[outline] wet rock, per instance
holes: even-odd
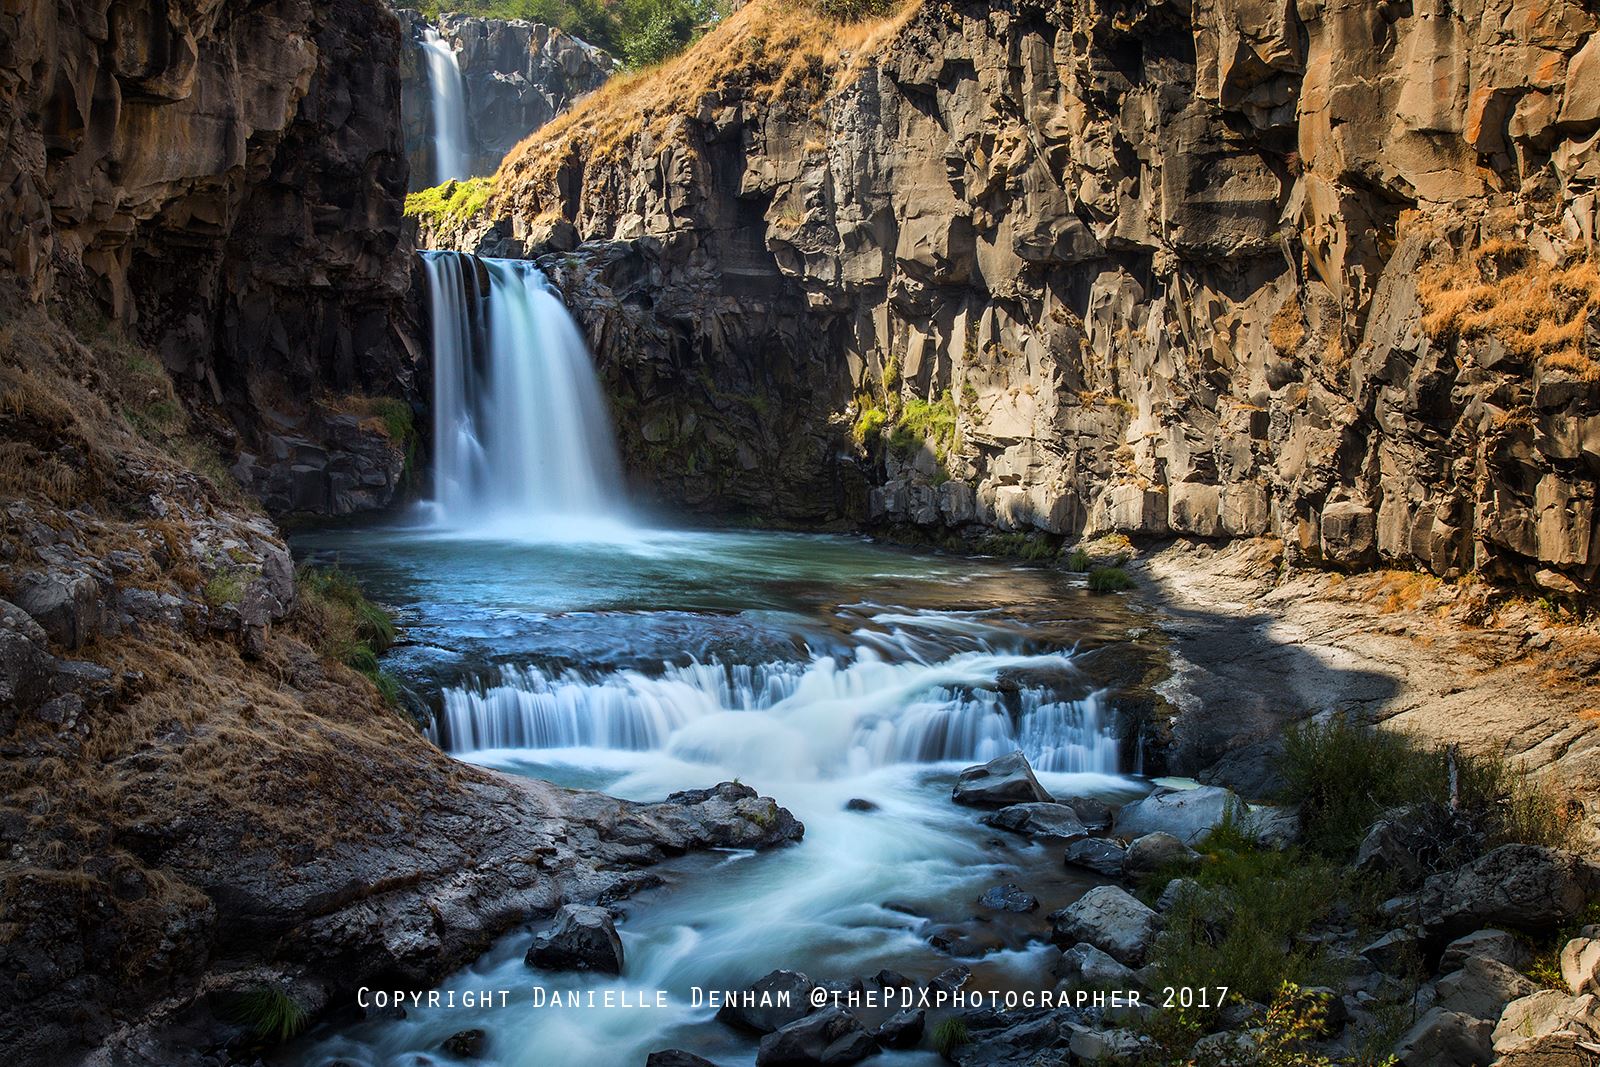
[[[1112,885],[1093,888],[1071,906],[1051,914],[1052,941],[1061,945],[1073,945],[1084,942],[1094,945],[1127,966],[1137,966],[1143,963],[1159,929],[1160,920],[1157,914],[1124,890]]]
[[[1530,845],[1504,845],[1458,869],[1430,876],[1408,907],[1413,907],[1430,933],[1452,935],[1492,925],[1534,931],[1553,929],[1580,916],[1588,900],[1600,892],[1600,868],[1576,853]]]
[[[959,957],[971,957],[982,954],[982,946],[974,939],[969,931],[959,926],[944,926],[937,929],[928,936],[928,943],[939,951]]]
[[[1442,973],[1447,973],[1463,966],[1469,958],[1478,957],[1492,960],[1518,971],[1527,961],[1529,953],[1525,943],[1512,934],[1497,929],[1483,929],[1457,938],[1446,946],[1442,954],[1439,967]]]
[[[961,772],[953,789],[952,798],[956,803],[971,806],[1001,808],[1020,803],[1053,803],[1051,796],[1037,781],[1025,756],[1020,750],[997,758],[981,766],[969,767]]]
[[[762,1039],[756,1054],[756,1067],[803,1067],[854,1063],[874,1053],[878,1047],[872,1036],[855,1016],[843,1008],[829,1007],[791,1023]]]
[[[986,825],[1016,833],[1072,839],[1086,836],[1088,829],[1074,808],[1065,804],[1049,803],[1013,804],[993,813],[981,817],[979,821]]]
[[[1404,1067],[1486,1067],[1494,1057],[1491,1039],[1495,1024],[1486,1019],[1433,1006],[1400,1038],[1394,1052]]]
[[[563,906],[557,913],[554,925],[550,930],[537,936],[525,956],[525,963],[531,967],[549,970],[583,970],[619,975],[623,972],[624,958],[623,947],[610,914],[606,909],[592,906],[568,904]]]
[[[1535,993],[1538,987],[1526,977],[1502,963],[1480,957],[1471,957],[1459,968],[1441,977],[1436,984],[1436,1006],[1446,1010],[1484,1019],[1496,1019],[1507,1002]]]
[[[457,1032],[445,1040],[440,1046],[442,1051],[449,1055],[463,1059],[478,1059],[484,1055],[487,1045],[487,1035],[483,1029],[468,1029]]]
[[[1038,899],[1014,884],[1008,883],[988,889],[978,900],[978,905],[992,910],[1015,913],[1024,913],[1036,910],[1039,906]]]
[[[1118,810],[1113,823],[1113,831],[1118,837],[1129,838],[1156,832],[1170,833],[1184,844],[1193,846],[1222,822],[1230,811],[1243,813],[1244,809],[1241,801],[1232,791],[1222,787],[1202,786],[1194,789],[1178,790],[1159,790]]]
[[[1063,799],[1059,802],[1072,808],[1077,817],[1090,832],[1101,832],[1110,828],[1114,812],[1111,806],[1103,801],[1092,797],[1075,796]]]
[[[739,783],[725,782],[711,788],[677,792],[669,795],[662,805],[692,809],[699,833],[712,835],[727,843],[726,847],[763,848],[801,839],[804,834],[804,824],[770,798],[759,796],[755,789]]]
[[[927,987],[931,992],[950,994],[964,987],[971,978],[971,969],[965,966],[958,965],[944,970],[929,980]]]
[[[881,1023],[875,1033],[876,1040],[882,1047],[900,1049],[913,1048],[921,1041],[925,1027],[925,1011],[920,1009],[899,1011]]]
[[[1192,869],[1198,865],[1201,859],[1200,854],[1169,833],[1156,832],[1143,835],[1130,843],[1127,849],[1123,864],[1123,875],[1133,879],[1138,879],[1165,868]]]
[[[873,812],[879,810],[879,805],[869,800],[862,798],[851,798],[845,805],[847,811],[866,813]]]
[[[1121,876],[1127,850],[1109,840],[1098,838],[1075,840],[1065,849],[1065,863],[1069,866],[1078,866],[1109,876]]]
[[[750,994],[732,1003],[725,1003],[717,1012],[717,1019],[725,1024],[762,1034],[770,1034],[804,1017],[812,1011],[809,998],[816,984],[801,972],[780,969],[769,973],[751,984],[744,992]]]
[[[647,1058],[644,1067],[718,1067],[715,1063],[692,1053],[677,1049],[651,1052]]]
[[[1133,970],[1094,946],[1085,942],[1064,950],[1052,969],[1054,977],[1072,987],[1086,987],[1126,989],[1136,988],[1139,984]]]
[[[1600,994],[1600,940],[1590,936],[1583,936],[1567,941],[1561,951],[1559,960],[1562,977],[1572,995]]]
[[[918,981],[900,972],[884,969],[876,973],[871,979],[872,983],[883,989],[903,990],[907,989],[914,990],[920,988]]]

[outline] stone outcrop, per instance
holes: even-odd
[[[401,39],[397,20],[379,0],[279,0],[242,6],[202,0],[126,4],[92,0],[84,4],[32,4],[0,15],[0,123],[6,146],[0,168],[0,271],[15,275],[30,298],[97,303],[159,354],[191,408],[206,414],[213,437],[243,458],[246,482],[288,510],[345,511],[386,504],[401,484],[407,446],[375,428],[341,427],[335,417],[350,396],[416,397],[420,351],[408,322],[409,250],[400,222],[407,172],[399,127]]]
[[[465,86],[468,133],[471,139],[473,176],[493,174],[506,154],[524,138],[568,109],[577,99],[598,88],[619,66],[606,52],[554,26],[518,20],[505,20],[446,13],[430,24],[418,11],[402,8],[397,12],[407,44],[401,59],[404,141],[416,189],[433,184],[436,168],[433,147],[434,128],[428,74],[418,46],[424,28],[432,28],[455,52]]]
[[[1384,563],[1524,580],[1561,594],[1592,590],[1600,557],[1593,511],[1600,401],[1594,94],[1583,78],[1596,56],[1594,9],[1569,0],[1531,11],[1505,0],[1468,4],[1057,2],[927,4],[883,25],[844,28],[759,0],[735,13],[679,64],[598,102],[506,161],[499,194],[455,235],[457,244],[541,257],[583,322],[609,379],[630,467],[673,503],[794,521],[860,520],[939,536],[985,529],[1069,537],[1091,534],[1282,537],[1295,559],[1353,568]]]

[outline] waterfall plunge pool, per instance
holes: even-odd
[[[979,812],[950,803],[950,786],[960,768],[1021,746],[1052,793],[1121,799],[1142,791],[1118,715],[1136,695],[1157,650],[1137,603],[1087,594],[1079,577],[1036,566],[904,551],[849,537],[634,529],[590,542],[473,539],[447,530],[351,529],[302,532],[293,542],[301,559],[344,567],[400,616],[405,636],[384,662],[436,710],[435,739],[460,759],[643,801],[737,777],[790,809],[807,825],[802,843],[766,853],[702,853],[656,867],[666,883],[622,903],[627,973],[621,978],[530,971],[521,961],[533,934],[517,929],[439,990],[513,989],[509,1007],[419,1009],[309,1036],[287,1051],[283,1063],[407,1067],[453,1062],[439,1047],[454,1032],[479,1027],[488,1033],[484,1063],[549,1067],[642,1064],[650,1050],[681,1047],[722,1064],[753,1064],[756,1041],[715,1021],[712,1007],[693,1005],[691,988],[734,989],[778,967],[830,981],[895,969],[922,981],[959,962],[973,969],[972,989],[1052,989],[1047,915],[1101,880],[1061,865],[1060,848],[983,827]],[[541,988],[668,998],[667,1007],[534,1009],[527,992]],[[1038,911],[997,915],[975,904],[984,890],[1011,881],[1041,900]],[[927,1049],[884,1053],[871,1062],[905,1066],[943,1062]],[[952,953],[928,943],[941,930],[959,935]],[[847,810],[859,798],[877,810]]]

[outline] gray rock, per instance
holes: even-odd
[[[879,805],[869,800],[862,798],[851,798],[845,805],[846,810],[855,812],[868,813],[879,810]]]
[[[1483,1067],[1493,1060],[1491,1037],[1494,1027],[1489,1020],[1435,1007],[1430,1009],[1402,1036],[1395,1049],[1395,1054],[1405,1067]]]
[[[14,725],[16,715],[29,712],[48,696],[48,680],[51,658],[47,648],[48,638],[43,629],[23,609],[0,599],[0,734],[8,733]]]
[[[1559,961],[1563,980],[1572,994],[1600,993],[1600,940],[1590,937],[1579,937],[1567,941],[1560,954]]]
[[[1100,800],[1092,797],[1074,796],[1059,801],[1072,808],[1078,818],[1090,832],[1100,832],[1110,828],[1114,812],[1111,806]]]
[[[1212,765],[1199,772],[1195,777],[1201,784],[1227,787],[1242,797],[1252,799],[1272,798],[1280,794],[1284,784],[1279,768],[1284,752],[1282,738],[1276,734],[1270,738],[1231,749]]]
[[[716,1018],[723,1023],[758,1033],[769,1034],[802,1018],[813,1010],[809,998],[815,986],[814,982],[801,972],[780,969],[771,972],[751,984],[744,992],[750,995],[751,1005],[738,1002],[726,1003],[718,1010]]]
[[[1524,942],[1512,934],[1497,929],[1482,929],[1456,939],[1447,945],[1442,954],[1439,967],[1442,974],[1461,968],[1469,958],[1479,957],[1496,961],[1516,970],[1521,968],[1528,960],[1529,952]]]
[[[1436,1006],[1446,1010],[1484,1019],[1497,1019],[1506,1003],[1537,992],[1538,987],[1526,977],[1502,963],[1480,957],[1470,957],[1460,968],[1441,977],[1436,984]]]
[[[1281,850],[1288,848],[1300,841],[1302,834],[1299,808],[1259,805],[1251,808],[1245,817],[1246,827],[1261,847]]]
[[[1074,1025],[1069,1047],[1072,1054],[1082,1062],[1094,1063],[1128,1061],[1138,1056],[1149,1039],[1129,1029],[1099,1030]]]
[[[104,598],[100,582],[88,573],[53,570],[23,575],[16,583],[15,604],[34,619],[53,641],[70,650],[79,648],[101,630],[104,619]]]
[[[1155,909],[1163,914],[1168,911],[1183,899],[1204,893],[1202,886],[1192,878],[1172,878],[1163,889],[1156,902]]]
[[[1118,876],[1122,873],[1126,852],[1124,848],[1106,839],[1090,838],[1071,842],[1066,848],[1064,857],[1066,865],[1082,867],[1110,876]]]
[[[1016,833],[1072,839],[1087,836],[1088,829],[1072,806],[1056,803],[1028,803],[1011,805],[981,817],[979,821],[986,825]]]
[[[1200,863],[1201,855],[1169,833],[1156,832],[1143,835],[1130,843],[1124,859],[1123,872],[1129,878],[1138,879],[1166,868],[1191,870]]]
[[[1039,903],[1038,899],[1014,884],[1008,883],[988,889],[977,901],[980,906],[993,910],[1020,914],[1037,910]]]
[[[1113,886],[1099,886],[1091,890],[1070,906],[1052,914],[1052,941],[1061,945],[1075,945],[1083,941],[1102,950],[1124,964],[1133,967],[1143,963],[1160,927],[1160,920],[1157,914],[1124,890]]]
[[[713,1062],[687,1051],[675,1049],[650,1052],[644,1067],[717,1067]]]
[[[1600,999],[1591,993],[1573,997],[1554,990],[1541,990],[1506,1004],[1492,1033],[1493,1052],[1509,1067],[1515,1064],[1560,1066],[1585,1064],[1577,1043],[1600,1043]]]
[[[1193,789],[1179,790],[1159,790],[1140,800],[1123,806],[1117,813],[1113,823],[1113,831],[1118,837],[1129,838],[1157,832],[1169,833],[1187,845],[1195,845],[1223,821],[1229,810],[1243,814],[1244,806],[1233,792],[1223,787],[1204,786]]]
[[[1411,904],[1431,934],[1450,936],[1490,926],[1505,926],[1520,930],[1548,931],[1577,918],[1600,887],[1600,868],[1576,853],[1530,845],[1514,844],[1500,847],[1461,868],[1429,877]]]
[[[1071,987],[1091,987],[1107,989],[1128,989],[1137,987],[1139,983],[1133,970],[1093,945],[1083,942],[1064,950],[1052,969],[1052,974],[1060,981]]]
[[[912,1010],[908,1009],[895,1013],[881,1023],[875,1033],[876,1040],[882,1047],[903,1049],[915,1047],[921,1040],[925,1027],[925,1011],[920,1009]]]
[[[586,970],[621,975],[624,964],[623,947],[609,912],[603,908],[583,905],[567,904],[558,911],[554,925],[550,930],[537,936],[525,956],[527,966],[548,970]]]
[[[1396,879],[1400,885],[1414,885],[1424,873],[1413,836],[1413,830],[1403,822],[1381,819],[1372,825],[1360,845],[1355,862],[1355,869],[1363,874],[1388,876]]]
[[[962,965],[957,965],[946,969],[929,980],[927,988],[934,992],[952,993],[964,987],[971,978],[971,969]]]
[[[960,774],[952,792],[952,798],[956,803],[971,806],[1000,808],[1020,803],[1053,803],[1051,796],[1037,781],[1025,756],[1018,750],[990,761],[986,764],[965,769]]]
[[[477,1059],[483,1057],[487,1044],[487,1035],[483,1029],[468,1029],[457,1032],[445,1040],[441,1045],[441,1050],[454,1057],[462,1059]]]
[[[1396,929],[1386,933],[1360,950],[1360,955],[1380,970],[1392,974],[1401,973],[1420,964],[1423,958],[1424,944],[1422,936],[1418,931],[1407,929]]]
[[[872,1036],[855,1016],[843,1008],[828,1007],[789,1024],[762,1039],[756,1054],[756,1067],[803,1067],[854,1063],[874,1053],[878,1047]]]

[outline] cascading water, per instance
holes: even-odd
[[[472,158],[467,120],[465,83],[453,48],[432,27],[424,27],[421,44],[428,69],[433,133],[434,167],[434,185],[453,179],[462,179],[471,176]]]
[[[561,301],[551,292],[542,274],[527,261],[483,258],[452,252],[423,252],[432,308],[434,366],[435,522],[443,527],[484,529],[541,536],[559,536],[562,520],[614,519],[620,516],[621,478],[609,417],[584,341]]]

